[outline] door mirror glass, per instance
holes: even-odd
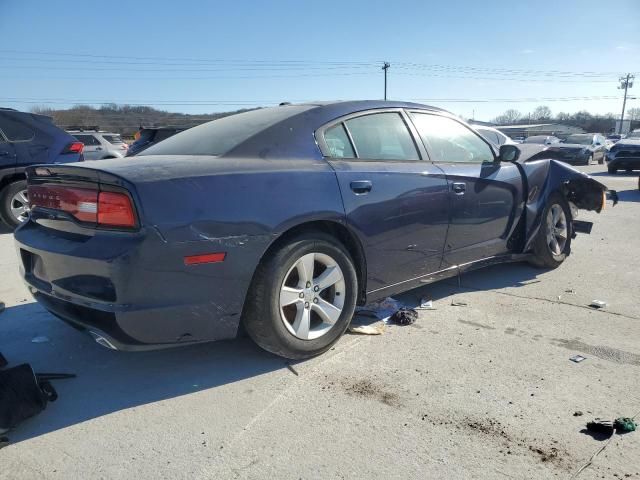
[[[516,162],[520,154],[520,150],[516,145],[502,145],[499,150],[499,160],[502,162]]]

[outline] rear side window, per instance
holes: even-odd
[[[74,134],[73,136],[79,141],[83,143],[86,146],[100,145],[100,142],[92,135],[88,135]]]
[[[0,129],[9,142],[32,141],[35,135],[34,130],[26,123],[10,115],[0,115]]]
[[[151,141],[159,142],[168,138],[169,138],[177,133],[175,130],[165,129],[161,129],[163,130],[159,130],[155,131],[155,135],[151,137],[152,136],[148,137],[153,140]]]
[[[464,163],[469,162],[478,163],[495,161],[491,147],[480,138],[480,136],[462,124],[450,118],[429,114],[413,113],[412,117],[419,133],[424,142],[429,145],[437,160],[441,162]]]
[[[102,138],[106,140],[108,142],[112,144],[122,144],[123,142],[120,136],[121,135],[102,135]]]
[[[399,113],[376,113],[353,118],[344,122],[353,140],[357,157],[363,159],[397,160],[401,161],[412,160],[419,160],[420,158],[411,135]]]
[[[333,158],[354,158],[355,156],[354,152],[349,139],[347,135],[343,124],[341,122],[340,124],[330,128],[325,131],[324,138],[329,151],[329,156]]]
[[[223,155],[260,132],[290,117],[308,110],[312,106],[286,106],[260,109],[224,117],[189,129],[175,135],[149,148],[139,155],[153,155]]]

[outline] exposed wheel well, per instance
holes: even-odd
[[[339,241],[347,250],[352,257],[357,274],[359,290],[357,300],[358,305],[364,304],[366,300],[366,280],[367,276],[366,261],[364,250],[357,236],[341,223],[330,221],[314,221],[301,224],[291,228],[283,233],[271,244],[263,255],[261,261],[273,251],[285,244],[292,238],[302,233],[313,232],[321,232],[330,235]]]
[[[4,177],[0,180],[0,192],[8,185],[15,182],[15,181],[26,180],[26,176],[24,172],[19,172],[21,173],[15,173],[8,175]]]

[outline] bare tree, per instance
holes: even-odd
[[[516,122],[522,118],[522,114],[518,111],[514,109],[509,109],[494,119],[494,123],[503,125],[512,124]]]
[[[634,107],[628,109],[626,115],[627,119],[634,121],[636,121],[640,120],[640,107]]]
[[[531,113],[531,118],[538,121],[543,120],[547,120],[551,119],[552,115],[552,113],[551,109],[547,106],[539,106]]]

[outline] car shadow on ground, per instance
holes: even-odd
[[[640,189],[628,189],[630,190],[617,191],[618,198],[620,202],[640,202]]]
[[[99,346],[85,333],[78,331],[58,320],[36,303],[27,303],[7,308],[0,316],[0,350],[13,367],[21,363],[30,363],[36,372],[75,373],[77,378],[52,382],[59,393],[59,399],[39,415],[28,420],[9,433],[11,442],[15,443],[118,411],[212,388],[286,368],[285,360],[261,350],[245,337],[234,340],[147,352],[117,352]],[[34,337],[47,337],[44,343],[32,343]]]
[[[190,394],[287,368],[287,361],[261,350],[246,336],[234,340],[147,352],[117,352],[99,346],[85,333],[78,331],[58,320],[36,303],[25,303],[5,309],[0,315],[0,349],[12,366],[29,362],[37,372],[74,373],[78,377],[74,379],[53,381],[60,398],[39,415],[26,421],[8,434],[13,444],[122,410]],[[475,290],[486,290],[524,285],[531,282],[542,271],[524,264],[509,264],[495,266],[461,276],[462,288],[458,287],[456,278],[439,282],[394,296],[408,306],[416,306],[423,296],[436,302],[445,301],[451,295],[468,291],[469,287]],[[35,337],[46,337],[43,343],[31,342]]]

